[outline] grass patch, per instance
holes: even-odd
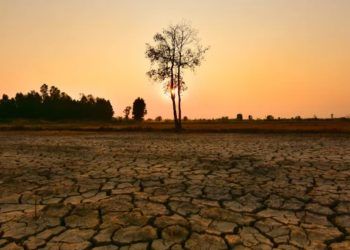
[[[188,121],[183,123],[183,133],[292,133],[350,133],[350,120],[339,120],[281,120],[267,121],[263,120],[251,121],[228,121],[223,122],[217,121]],[[48,121],[17,120],[13,121],[2,121],[0,124],[0,131],[65,131],[100,132],[175,132],[172,121],[158,122],[151,121],[137,122],[128,121],[126,122],[115,121],[107,122],[80,121]]]

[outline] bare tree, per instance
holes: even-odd
[[[188,69],[194,70],[198,66],[200,65],[205,53],[209,49],[201,46],[196,32],[189,24],[182,23],[175,25],[171,25],[160,33],[157,33],[153,38],[155,45],[146,44],[146,56],[151,62],[151,69],[146,74],[153,80],[163,82],[165,91],[169,93],[172,101],[175,129],[182,129],[181,99],[181,95],[187,88],[183,79],[183,70]],[[176,93],[178,102],[176,106]]]
[[[132,106],[127,106],[123,111],[123,112],[125,116],[125,120],[129,120],[129,116],[132,108],[130,107]]]
[[[175,82],[175,77],[174,73],[175,65],[176,49],[175,45],[176,27],[171,26],[167,29],[165,29],[160,33],[155,34],[153,38],[155,45],[146,44],[147,47],[146,52],[146,56],[151,62],[152,68],[146,73],[150,78],[155,81],[160,81],[164,83],[164,90],[169,93],[172,101],[173,113],[174,117],[175,127],[178,128],[178,122],[177,117],[175,89],[176,89]]]
[[[181,97],[182,92],[186,90],[187,86],[183,80],[182,73],[183,70],[188,69],[194,71],[196,67],[200,66],[205,54],[209,47],[203,47],[200,43],[198,36],[198,32],[189,25],[190,24],[182,23],[177,25],[175,40],[176,49],[177,55],[176,53],[177,79],[178,108],[178,125],[181,130],[182,126]]]

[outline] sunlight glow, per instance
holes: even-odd
[[[77,99],[82,92],[112,100],[117,116],[139,96],[146,100],[149,119],[157,116],[172,117],[172,112],[162,99],[170,100],[160,84],[156,82],[154,88],[145,74],[149,68],[149,62],[145,57],[145,43],[152,42],[152,36],[171,23],[187,20],[198,30],[202,43],[210,47],[205,60],[195,73],[190,72],[184,77],[189,89],[184,92],[187,97],[183,109],[190,118],[208,118],[226,116],[235,117],[237,113],[262,117],[271,114],[277,117],[293,117],[299,115],[303,117],[328,117],[333,113],[336,117],[348,115],[350,104],[350,73],[349,69],[350,61],[350,0],[266,1],[218,0],[189,1],[179,0],[175,6],[171,1],[158,0],[122,1],[69,0],[51,1],[41,0],[33,1],[9,0],[0,2],[0,94],[6,93],[11,96],[20,91],[38,90],[42,83],[56,86]]]

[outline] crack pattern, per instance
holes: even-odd
[[[14,132],[0,135],[1,142],[0,149],[0,249],[93,249],[97,250],[120,249],[270,249],[350,249],[350,140],[346,136],[310,135],[188,134],[122,133],[51,133]]]

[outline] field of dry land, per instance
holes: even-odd
[[[121,132],[117,133],[58,131],[2,131],[0,138],[0,249],[92,249],[96,250],[119,249],[274,249],[350,249],[350,134],[296,134],[182,133],[141,133]]]

